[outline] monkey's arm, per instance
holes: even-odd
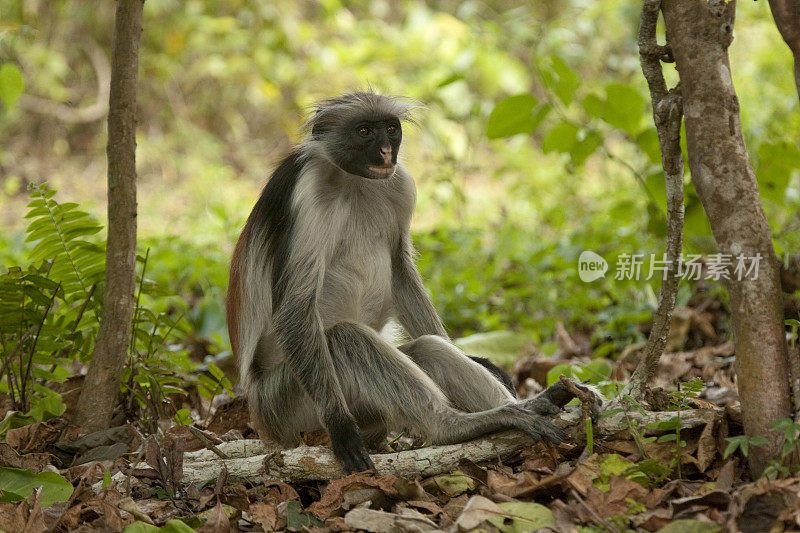
[[[280,304],[274,317],[274,325],[278,340],[285,354],[291,371],[304,390],[313,400],[319,417],[330,436],[334,453],[346,474],[375,468],[361,437],[356,421],[349,410],[336,373],[317,306],[318,279],[322,276],[313,267],[297,265],[286,270],[284,294],[291,295],[280,299]]]
[[[392,292],[397,318],[412,339],[428,334],[436,335],[448,339],[446,331],[432,303],[425,290],[419,273],[414,262],[414,251],[409,231],[405,230],[401,236],[398,248],[395,252],[392,263]]]

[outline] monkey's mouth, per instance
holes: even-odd
[[[387,178],[391,176],[395,171],[396,165],[390,165],[388,166],[369,166],[368,169],[375,174],[383,178]]]

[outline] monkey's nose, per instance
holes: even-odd
[[[382,156],[384,161],[384,164],[388,166],[392,164],[391,157],[392,151],[391,147],[382,147],[380,150]]]

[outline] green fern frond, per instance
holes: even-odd
[[[47,277],[61,281],[65,296],[65,301],[69,304],[87,297],[92,286],[103,281],[104,273],[105,254],[102,247],[85,239],[101,232],[102,226],[90,214],[79,210],[76,203],[58,203],[53,198],[55,191],[47,188],[46,184],[32,186],[31,199],[26,217],[31,220],[26,230],[27,236],[25,241],[35,243],[29,254],[30,259],[36,262],[46,260],[53,261]]]

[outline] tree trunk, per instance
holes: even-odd
[[[741,131],[738,100],[732,82],[727,50],[731,40],[736,1],[712,0],[664,0],[662,5],[668,41],[679,71],[685,119],[688,155],[692,179],[708,217],[720,254],[730,254],[734,262],[739,255],[749,258],[760,256],[757,277],[745,276],[740,281],[731,268],[730,279],[726,283],[729,295],[737,363],[737,375],[745,431],[748,436],[765,435],[771,444],[751,449],[749,460],[752,474],[760,475],[770,458],[778,454],[783,436],[769,430],[769,422],[790,414],[788,373],[779,276],[780,263],[774,252],[770,230],[761,203],[755,176],[746,151]]]
[[[136,110],[136,97],[140,35],[142,30],[143,0],[118,0],[116,15],[109,106],[107,155],[108,159],[108,232],[105,287],[102,318],[92,360],[80,395],[73,422],[85,432],[108,428],[119,391],[122,370],[130,341],[135,285],[136,219],[137,215],[135,154]]]

